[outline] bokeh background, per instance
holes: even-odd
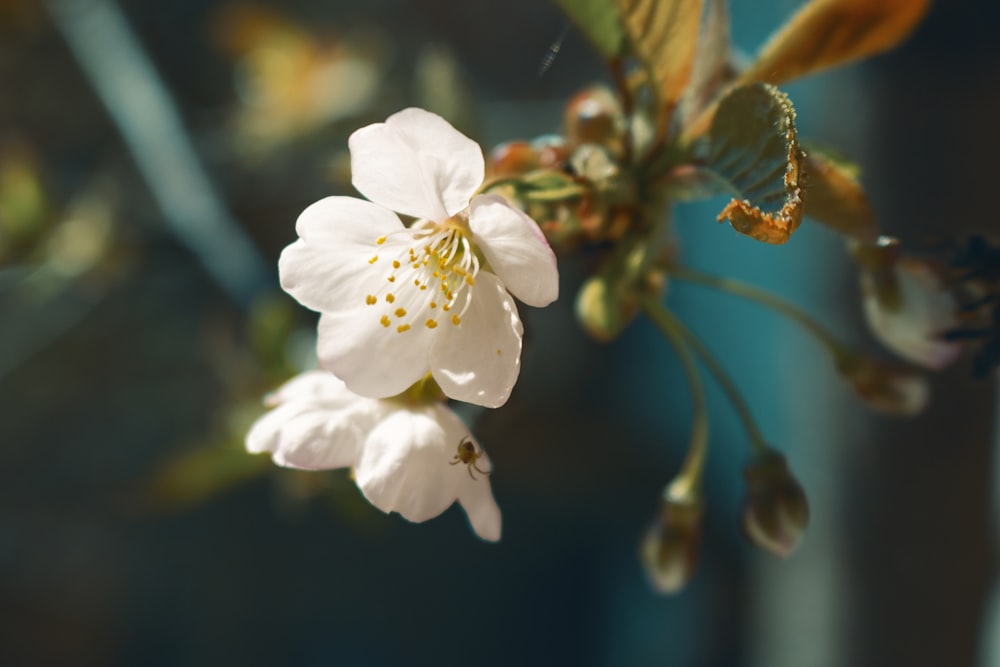
[[[653,329],[640,321],[612,346],[589,342],[572,321],[572,295],[588,265],[574,258],[561,263],[563,299],[546,311],[524,310],[528,333],[522,378],[508,406],[494,412],[465,411],[496,464],[493,487],[504,514],[504,538],[497,546],[477,541],[458,508],[418,527],[367,506],[344,471],[315,475],[275,469],[266,458],[242,454],[242,434],[263,408],[260,397],[310,361],[314,316],[278,290],[276,260],[304,206],[327,194],[350,194],[346,136],[410,104],[436,110],[484,146],[558,131],[566,97],[607,74],[580,34],[548,3],[409,0],[256,2],[101,0],[1,0],[0,5],[0,506],[0,665],[482,665],[862,667],[1000,664],[992,600],[995,566],[993,381],[972,381],[966,361],[934,379],[935,400],[924,416],[906,422],[872,415],[841,384],[819,346],[773,314],[700,288],[672,287],[669,302],[724,360],[774,444],[785,451],[811,496],[813,521],[801,550],[785,563],[746,546],[737,529],[747,442],[721,394],[713,393],[706,535],[697,576],[682,594],[665,598],[651,591],[635,556],[638,540],[685,451],[690,404],[677,361]],[[984,0],[938,3],[912,38],[892,54],[789,86],[803,135],[833,146],[862,165],[864,182],[887,230],[915,243],[995,230],[1000,8]],[[806,223],[786,247],[765,247],[713,222],[719,200],[679,207],[678,229],[687,262],[767,287],[798,303],[848,340],[874,345],[860,324],[857,281],[838,237]],[[799,5],[791,0],[732,0],[734,39],[750,53]],[[541,77],[539,68],[561,35],[559,52]]]

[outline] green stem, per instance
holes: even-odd
[[[703,285],[757,302],[783,315],[798,324],[818,339],[833,355],[835,363],[839,365],[850,353],[827,329],[811,316],[789,302],[767,291],[745,283],[728,278],[717,276],[679,265],[671,265],[666,268],[670,276],[680,280]]]
[[[707,405],[699,372],[689,345],[685,337],[680,323],[660,302],[658,298],[652,295],[644,294],[639,297],[640,306],[649,318],[665,336],[678,354],[691,391],[693,406],[692,410],[693,414],[690,441],[687,456],[680,472],[668,486],[665,492],[668,499],[677,502],[694,502],[700,497],[702,476],[707,454],[708,440],[708,420]]]
[[[747,432],[750,444],[755,455],[762,455],[769,450],[767,443],[741,394],[716,357],[682,322],[678,321],[677,327],[687,343],[702,360],[705,365],[727,395],[730,402],[736,410]]]

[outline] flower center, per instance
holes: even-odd
[[[472,289],[481,264],[470,241],[467,221],[457,216],[442,223],[421,220],[399,234],[406,234],[407,242],[399,243],[383,235],[375,240],[376,252],[367,262],[372,268],[384,274],[385,282],[377,293],[365,295],[365,304],[376,309],[381,327],[402,334],[418,326],[433,330],[444,324],[459,326],[472,298]],[[383,247],[390,252],[384,254],[379,252]]]

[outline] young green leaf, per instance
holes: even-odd
[[[674,107],[689,81],[702,14],[702,0],[617,0],[626,33],[637,56],[647,69],[657,88],[659,108],[668,112]]]
[[[758,240],[774,244],[785,243],[801,222],[803,210],[801,181],[802,159],[795,128],[795,112],[787,96],[771,85],[756,83],[735,88],[722,99],[715,114],[709,134],[709,167],[725,180],[737,195],[718,216],[719,221],[728,220],[736,230]]]
[[[739,79],[744,83],[762,81],[776,84],[795,78],[873,55],[892,48],[909,35],[927,11],[929,0],[812,0],[788,21],[764,46],[757,60]]]
[[[604,58],[610,60],[622,55],[625,36],[624,29],[614,0],[554,0],[555,2],[591,42]]]

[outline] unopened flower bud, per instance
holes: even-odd
[[[795,551],[807,526],[809,518],[808,502],[803,489],[790,472],[785,457],[770,449],[766,454],[759,456],[745,468],[744,473],[747,484],[747,491],[742,516],[742,526],[745,536],[752,544],[781,558],[787,558]]]
[[[574,146],[586,143],[600,144],[615,150],[619,147],[624,122],[624,116],[621,107],[613,93],[604,86],[593,86],[578,93],[569,101],[564,113],[565,132],[569,143]]]
[[[531,147],[538,156],[539,167],[553,169],[563,167],[569,156],[569,150],[567,144],[566,139],[559,135],[555,134],[546,134],[539,136],[532,140]]]
[[[960,343],[943,340],[943,334],[958,324],[958,306],[956,298],[931,264],[918,258],[903,256],[896,244],[882,236],[876,245],[867,245],[856,242],[849,246],[861,268],[861,284],[865,317],[871,331],[885,346],[909,361],[933,369],[940,369],[954,362],[961,353]]]
[[[490,176],[505,176],[520,175],[539,168],[539,154],[531,144],[525,141],[509,141],[497,145],[490,153],[487,162],[487,170]]]
[[[837,363],[838,370],[862,399],[871,407],[879,411],[896,416],[913,416],[921,412],[926,406],[930,397],[930,390],[926,377],[918,370],[895,363],[856,354],[845,354]]]
[[[704,508],[701,498],[693,494],[671,498],[669,492],[661,502],[657,517],[647,530],[640,545],[640,559],[651,584],[659,592],[667,594],[678,592],[692,578],[697,562],[701,539],[701,520]]]
[[[633,319],[638,308],[635,296],[622,289],[620,283],[613,283],[611,278],[601,273],[587,279],[578,292],[576,303],[576,311],[577,317],[586,332],[595,339],[602,342],[608,342],[615,339]]]

